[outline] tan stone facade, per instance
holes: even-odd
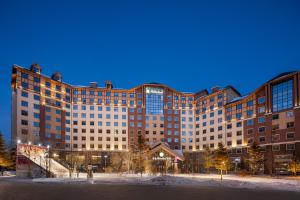
[[[14,64],[12,68],[12,139],[14,143],[18,141],[46,145],[50,145],[54,149],[70,151],[127,151],[137,144],[138,138],[141,134],[150,145],[161,142],[166,143],[172,149],[190,152],[200,152],[206,147],[213,149],[217,148],[218,143],[223,143],[231,152],[241,154],[246,147],[256,142],[267,150],[271,150],[273,157],[282,152],[286,154],[299,154],[300,134],[300,107],[299,72],[295,72],[283,74],[267,82],[250,94],[243,96],[231,85],[223,88],[215,87],[211,91],[205,90],[195,93],[185,93],[177,91],[165,85],[156,83],[148,83],[127,90],[114,88],[111,82],[106,82],[105,87],[98,87],[97,83],[92,83],[88,86],[73,86],[62,81],[61,75],[57,73],[50,77],[41,74],[41,67],[33,64],[29,70]],[[290,105],[290,96],[292,96],[292,105]]]

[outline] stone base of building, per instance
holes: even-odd
[[[16,176],[22,178],[43,178],[47,177],[47,171],[42,168],[33,162],[29,159],[24,156],[18,156],[16,163]]]
[[[295,143],[295,150],[286,150],[286,144],[282,144],[279,151],[275,151],[272,149],[272,145],[266,145],[263,151],[265,160],[261,170],[257,173],[261,174],[278,175],[290,175],[291,173],[288,168],[289,164],[293,161],[300,161],[300,142]],[[205,158],[205,154],[202,150],[202,152],[188,152],[184,153],[185,160],[179,167],[183,173],[205,173],[209,171],[214,173],[213,166],[210,170],[205,168],[204,163]],[[249,167],[247,162],[248,154],[248,150],[247,146],[242,148],[233,148],[228,151],[228,155],[231,162],[231,167],[230,171],[234,172],[243,171],[248,171]]]
[[[300,141],[299,143],[295,143],[295,150],[286,150],[286,146],[285,144],[281,144],[280,146],[280,150],[279,151],[275,151],[272,149],[272,145],[268,145],[266,146],[265,157],[265,161],[264,170],[265,174],[276,175],[287,175],[292,173],[288,171],[288,166],[290,162],[295,161],[295,160],[300,161]]]

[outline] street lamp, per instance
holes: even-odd
[[[17,144],[20,144],[21,142],[21,140],[19,138],[17,141]]]
[[[239,158],[235,158],[234,162],[235,164],[235,174],[237,170],[237,166],[240,161],[240,159]]]
[[[31,145],[31,142],[29,140],[28,145]]]
[[[48,155],[48,169],[49,179],[51,175],[51,168],[50,170],[51,167],[50,160],[51,162],[50,157],[50,145],[47,145]]]
[[[222,160],[221,171],[221,182],[223,179],[223,167],[225,164],[224,160],[223,162]]]
[[[105,169],[106,167],[106,160],[108,156],[106,155],[104,155],[105,163]]]

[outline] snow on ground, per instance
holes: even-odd
[[[31,180],[34,182],[58,182],[56,183],[71,182],[75,183],[78,182],[90,182],[102,184],[140,184],[148,181],[157,176],[152,176],[147,174],[143,174],[142,178],[139,173],[139,175],[135,174],[119,174],[109,173],[111,174],[105,173],[94,173],[93,175],[93,179],[87,179],[87,174],[85,173],[80,173],[78,177],[77,177],[76,173],[72,178],[38,178]]]
[[[81,173],[78,178],[44,178],[34,179],[31,181],[40,183],[44,182],[67,183],[90,183],[94,184],[127,185],[160,185],[183,186],[194,186],[199,187],[203,186],[212,187],[225,187],[236,188],[257,189],[276,190],[295,191],[300,192],[300,178],[275,178],[264,176],[247,176],[225,175],[223,177],[223,181],[220,180],[220,175],[214,174],[193,174],[159,175],[155,175],[143,174],[142,178],[139,174],[111,174],[95,173],[93,179],[88,180],[85,173]]]
[[[2,175],[0,171],[0,175],[1,174],[0,177],[5,177],[11,177],[16,175],[15,171],[4,171],[3,174],[3,176]]]
[[[296,191],[300,192],[300,178],[293,178],[295,179],[287,178],[281,178],[283,177],[276,178],[265,176],[244,176],[228,175],[224,175],[223,177],[223,181],[220,180],[220,175],[213,174],[213,175],[206,174],[200,175],[192,175],[180,174],[182,175],[178,175],[178,177],[182,177],[189,180],[194,181],[198,181],[200,180],[205,182],[204,180],[211,183],[211,185],[213,185],[223,187],[243,188],[254,189],[273,189],[277,190]]]

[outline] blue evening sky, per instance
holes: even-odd
[[[102,87],[105,80],[111,80],[115,87],[130,88],[146,82],[160,82],[181,91],[187,91],[194,92],[217,85],[224,86],[230,84],[237,88],[243,95],[250,92],[277,74],[282,72],[300,69],[300,1],[296,0],[256,0],[192,1],[185,0],[179,1],[153,1],[125,1],[97,1],[29,0],[0,0],[0,9],[0,128],[8,140],[10,133],[10,110],[11,92],[10,88],[11,68],[13,63],[26,67],[35,62],[39,63],[43,68],[43,73],[49,75],[55,71],[60,71],[63,76],[63,80],[72,84],[86,85],[91,81],[97,81]]]

